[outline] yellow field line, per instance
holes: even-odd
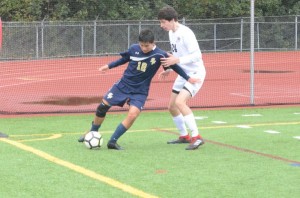
[[[108,177],[99,174],[93,171],[84,168],[74,164],[67,161],[62,160],[51,155],[47,153],[26,145],[6,138],[0,138],[0,142],[1,141],[8,143],[21,149],[27,151],[47,160],[54,163],[65,167],[94,179],[107,184],[114,187],[122,190],[130,194],[134,195],[138,197],[149,198],[155,198],[158,197],[144,192],[128,185],[122,183],[118,181]]]
[[[300,124],[300,122],[281,122],[279,123],[268,123],[250,124],[244,124],[242,125],[254,126],[252,127],[259,126],[268,126],[291,125],[295,125]],[[238,125],[217,125],[219,126],[214,126],[200,127],[199,129],[203,130],[208,129],[213,129],[230,128],[234,128]],[[53,135],[53,133],[50,133],[46,134],[32,134],[14,135],[10,135],[10,137],[21,137],[32,136],[46,136]],[[130,130],[126,132],[137,132],[154,131],[158,131],[155,129],[141,129],[139,130]],[[67,133],[59,133],[63,135],[65,134],[68,135],[72,135],[81,134],[84,132],[77,133],[79,132],[73,132],[69,133],[65,132]],[[99,131],[102,133],[111,133],[114,131]],[[176,128],[163,128],[166,130],[176,130]]]
[[[17,142],[24,142],[37,141],[41,141],[55,139],[62,137],[62,134],[53,134],[52,136],[44,138],[29,139],[27,140],[20,140]]]
[[[284,125],[295,125],[300,124],[300,122],[283,122],[281,123],[267,123],[251,124],[242,124],[244,125],[256,127],[254,126],[273,126],[277,125],[275,126]],[[219,126],[215,126],[205,127],[201,127],[201,129],[211,129],[226,128],[234,128],[238,125],[221,125]]]
[[[252,126],[255,127],[255,126],[275,126],[276,125],[276,126],[279,126],[279,125],[297,125],[297,124],[300,124],[300,122],[282,122],[282,123],[259,123],[259,124],[242,124],[242,125]],[[201,130],[205,130],[205,129],[222,129],[222,128],[236,128],[237,127],[237,124],[236,125],[218,125],[218,126],[207,126],[207,127],[199,127],[199,129],[201,129]],[[176,128],[163,128],[164,130],[176,130]],[[137,132],[137,131],[149,131],[149,130],[136,130],[136,131],[130,131],[130,132]],[[238,124],[238,125],[241,125],[241,124]],[[151,129],[151,130],[154,130],[154,129]]]

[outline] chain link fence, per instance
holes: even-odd
[[[165,50],[169,50],[168,36],[160,27],[158,21],[98,21],[76,22],[53,22],[43,21],[39,22],[22,23],[18,22],[3,22],[3,44],[0,56],[1,60],[28,59],[39,59],[63,57],[73,57],[94,56],[115,54],[126,49],[132,44],[137,42],[138,34],[141,29],[148,28],[155,32],[157,45]],[[203,53],[212,52],[248,51],[250,47],[250,18],[230,18],[228,19],[192,20],[182,20],[181,23],[185,24],[191,28],[195,33]],[[255,27],[255,51],[286,50],[298,50],[300,41],[299,16],[288,16],[286,17],[272,17],[256,18]]]

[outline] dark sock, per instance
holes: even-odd
[[[90,130],[91,131],[98,131],[101,125],[95,125],[93,122]]]
[[[124,124],[120,123],[113,134],[110,139],[110,142],[117,142],[117,140],[128,130],[122,125]]]

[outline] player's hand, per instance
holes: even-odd
[[[109,68],[108,65],[104,65],[102,66],[98,69],[98,70],[103,73],[105,73],[105,70],[106,72]]]
[[[176,57],[171,54],[168,53],[169,57],[167,58],[162,58],[160,59],[162,64],[164,67],[168,67],[172,65],[176,64],[180,62],[179,58]]]
[[[163,80],[170,74],[171,70],[169,69],[164,71],[163,70],[160,74],[159,72],[159,77],[158,75],[159,80]]]
[[[201,82],[201,79],[197,78],[190,77],[188,80],[188,82],[191,82],[189,83],[193,84]]]

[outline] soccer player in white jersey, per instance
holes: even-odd
[[[189,143],[185,150],[192,150],[197,149],[200,145],[204,144],[204,140],[199,133],[193,112],[187,104],[188,101],[196,95],[202,86],[206,75],[206,71],[203,63],[202,56],[196,37],[192,30],[188,27],[178,22],[178,14],[174,8],[170,6],[166,6],[161,9],[158,14],[158,19],[159,19],[161,28],[169,32],[169,38],[171,46],[172,54],[170,57],[161,59],[162,64],[166,66],[178,64],[188,75],[202,79],[199,83],[193,84],[188,82],[180,76],[177,77],[173,85],[172,91],[168,108],[173,118],[173,120],[180,133],[179,138],[175,140],[169,141],[166,143],[170,144]],[[171,70],[167,70],[160,74],[160,78],[165,78]],[[187,130],[187,126],[190,131],[191,137]]]

